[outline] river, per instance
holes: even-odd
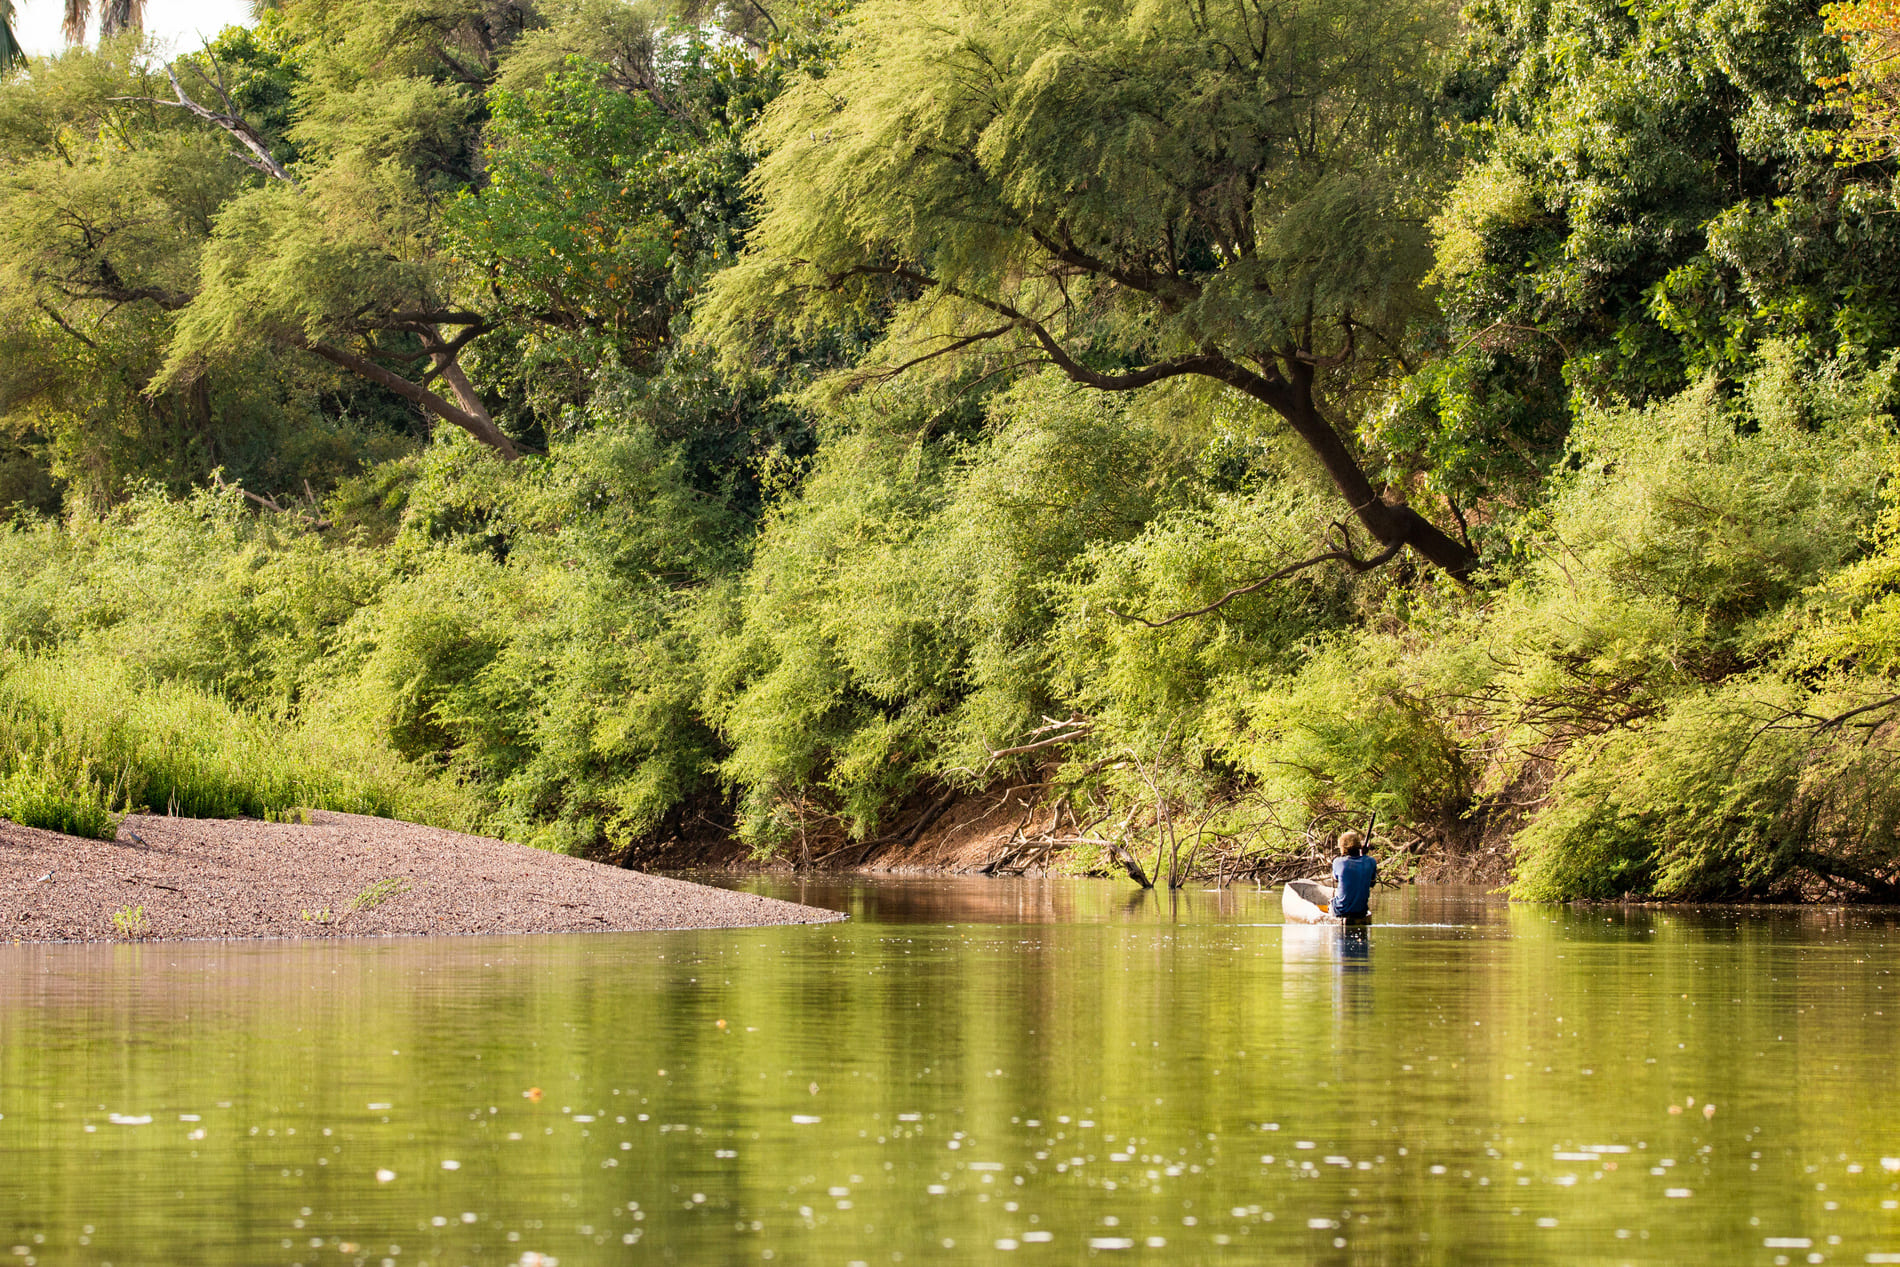
[[[1511,907],[1470,890],[1383,891],[1365,933],[1282,927],[1271,890],[1141,894],[1107,881],[945,879],[813,882],[752,878],[732,884],[850,912],[842,925],[636,935],[0,947],[0,1262],[36,1264],[472,1264],[1141,1262],[1472,1263],[1900,1263],[1900,1004],[1894,911],[1707,909],[1692,912]]]

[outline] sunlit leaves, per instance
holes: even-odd
[[[1835,101],[1851,114],[1852,124],[1840,132],[1838,142],[1843,159],[1849,162],[1894,158],[1900,151],[1900,4],[1894,0],[1844,0],[1823,7],[1829,31],[1838,35],[1847,47],[1850,65],[1846,73],[1822,77],[1821,84],[1833,90]]]
[[[655,172],[670,132],[666,118],[652,100],[614,90],[603,81],[606,68],[576,63],[535,91],[491,93],[487,186],[456,201],[447,218],[451,249],[462,274],[461,286],[475,297],[487,291],[511,318],[549,328],[528,335],[529,355],[538,355],[559,332],[591,335],[635,366],[651,363],[668,335],[667,289],[679,233],[660,212]]]
[[[734,356],[746,357],[762,329],[797,337],[899,314],[891,357],[902,360],[998,323],[982,300],[1045,316],[1088,355],[1124,363],[1211,345],[1241,356],[1331,354],[1377,374],[1378,356],[1346,335],[1353,322],[1398,338],[1425,265],[1425,221],[1442,151],[1430,121],[1426,84],[1447,32],[1445,11],[1431,5],[1255,4],[1221,7],[962,2],[947,6],[888,0],[857,9],[848,50],[836,69],[794,85],[770,108],[758,134],[767,155],[754,179],[764,210],[746,256],[718,279],[701,317]]]

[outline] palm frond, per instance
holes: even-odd
[[[101,38],[110,38],[128,30],[142,31],[144,0],[101,0],[100,6],[101,22]]]
[[[12,26],[15,10],[13,0],[0,0],[0,74],[26,62],[25,52],[19,44]]]

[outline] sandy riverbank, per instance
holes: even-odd
[[[110,843],[0,823],[0,941],[40,941],[549,933],[587,931],[640,931],[832,922],[835,912],[633,872],[496,840],[381,819],[316,811],[307,825],[131,815]]]

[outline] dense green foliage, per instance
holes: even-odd
[[[1900,350],[1900,224],[1886,151],[1835,140],[1850,53],[1801,0],[1621,4],[1254,2],[1216,11],[1134,1],[1081,11],[1055,0],[881,0],[708,15],[604,0],[292,0],[167,69],[130,39],[27,64],[0,85],[0,451],[0,814],[96,834],[131,807],[266,817],[319,806],[414,816],[606,858],[723,829],[800,857],[899,833],[946,793],[1015,787],[1053,804],[1083,867],[1136,857],[1153,873],[1272,871],[1371,815],[1385,851],[1511,850],[1522,897],[1895,895],[1900,876],[1900,496],[1891,492]]]
[[[757,343],[876,322],[882,351],[862,359],[858,373],[890,375],[946,356],[1014,366],[1050,364],[1079,385],[1122,392],[1185,376],[1218,382],[1271,408],[1308,448],[1352,515],[1389,552],[1404,548],[1462,578],[1473,553],[1407,504],[1382,498],[1341,430],[1344,417],[1404,368],[1429,260],[1427,221],[1450,168],[1438,139],[1432,95],[1454,24],[1447,6],[1334,0],[1207,7],[1118,2],[1075,13],[1068,4],[958,0],[920,23],[914,4],[866,2],[835,70],[789,87],[758,128],[766,156],[752,179],[762,213],[741,260],[717,277],[699,311],[704,332],[742,363]]]

